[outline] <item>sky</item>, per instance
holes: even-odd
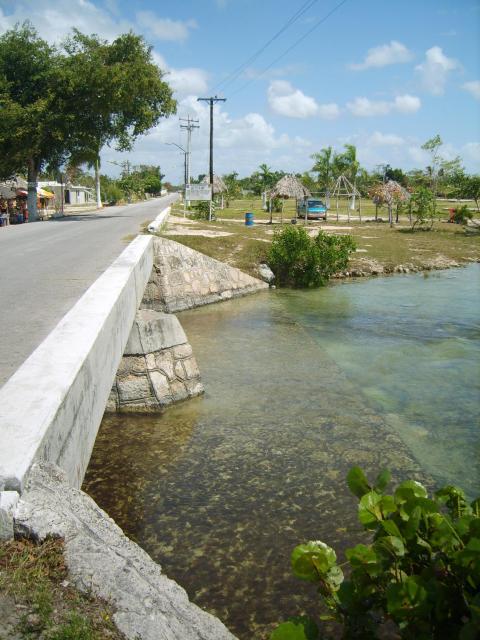
[[[116,176],[120,169],[116,163],[129,159],[133,164],[159,164],[167,180],[179,185],[183,178],[183,153],[169,142],[186,147],[185,131],[180,129],[179,117],[198,118],[200,127],[192,133],[192,175],[208,172],[209,113],[207,104],[196,99],[216,95],[227,99],[215,106],[214,171],[220,175],[234,171],[245,177],[264,163],[276,171],[301,172],[312,169],[312,154],[329,145],[340,151],[346,143],[356,145],[361,163],[370,170],[383,162],[407,170],[428,166],[429,158],[420,145],[438,133],[443,140],[442,155],[449,160],[460,155],[468,172],[480,172],[480,0],[405,0],[396,3],[379,0],[170,0],[159,1],[93,0],[0,0],[0,33],[29,18],[41,36],[53,43],[59,42],[75,27],[85,33],[95,33],[110,40],[129,30],[142,34],[153,49],[153,56],[178,100],[177,114],[163,121],[146,135],[138,139],[132,152],[126,154],[107,147],[102,153],[102,171]]]

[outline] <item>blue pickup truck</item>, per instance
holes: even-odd
[[[327,207],[321,200],[313,198],[305,198],[305,199],[297,203],[297,217],[301,218],[305,218],[305,214],[308,219],[320,219],[327,220]]]

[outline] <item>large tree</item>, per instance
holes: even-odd
[[[29,23],[0,35],[0,177],[9,177],[19,172],[26,172],[28,179],[28,202],[31,220],[36,218],[36,193],[38,172],[48,163],[60,164],[64,159],[67,147],[68,118],[61,115],[57,103],[62,62],[62,56],[46,42],[38,37],[37,33]]]
[[[0,125],[0,174],[10,174],[27,168],[29,187],[29,206],[32,220],[36,218],[36,187],[38,172],[47,164],[61,165],[69,156],[74,162],[83,159],[97,167],[101,148],[106,144],[114,144],[118,150],[129,150],[138,136],[146,132],[162,118],[175,112],[176,105],[170,88],[162,79],[162,71],[152,62],[151,49],[140,36],[130,33],[119,36],[111,43],[94,36],[85,36],[76,30],[58,51],[40,39],[30,24],[26,23],[0,36],[0,105],[5,113]]]
[[[66,101],[66,109],[76,109],[78,127],[72,143],[76,153],[95,158],[96,177],[98,183],[98,173],[100,150],[104,145],[115,143],[117,150],[129,150],[137,137],[150,129],[163,117],[175,112],[176,106],[170,87],[162,80],[163,72],[152,62],[151,49],[140,36],[130,33],[120,36],[111,43],[94,35],[87,36],[74,29],[72,37],[63,44],[67,53],[66,66],[70,85]]]
[[[311,157],[315,162],[311,170],[317,173],[317,178],[320,188],[325,191],[325,194],[327,202],[327,207],[329,204],[330,192],[332,187],[334,154],[331,146],[322,149],[318,153],[314,153]]]

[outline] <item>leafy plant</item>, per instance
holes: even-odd
[[[330,613],[320,619],[333,619],[343,624],[344,638],[378,639],[387,629],[397,637],[419,640],[444,639],[475,640],[480,629],[480,498],[468,504],[463,490],[450,485],[429,496],[426,487],[414,480],[403,481],[390,496],[384,492],[391,474],[384,469],[371,486],[360,467],[353,467],[347,475],[348,487],[359,498],[358,517],[364,528],[374,534],[371,544],[359,544],[345,552],[351,570],[346,578],[333,550],[321,541],[304,543],[294,549],[291,559],[293,573],[300,579],[317,584],[320,596]],[[270,640],[314,640],[319,637],[317,623],[307,618],[297,619],[278,625]]]
[[[210,210],[210,201],[198,201],[192,208],[192,212],[190,215],[191,218],[199,220],[209,220]]]
[[[428,230],[432,228],[436,213],[436,199],[433,193],[430,189],[424,187],[420,187],[412,194],[408,204],[408,210],[410,218],[412,222],[412,230],[416,227]]]
[[[469,209],[467,205],[463,205],[458,207],[453,210],[453,221],[457,224],[467,224],[467,222],[473,218],[473,213]]]
[[[306,287],[316,287],[324,285],[334,273],[346,268],[350,253],[355,250],[355,244],[351,236],[335,236],[319,231],[318,236],[314,238],[310,238],[303,226],[287,226],[281,231],[275,232],[267,259],[268,264],[275,274],[277,283],[281,286]]]

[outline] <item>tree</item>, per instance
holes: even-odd
[[[410,221],[414,220],[412,224],[412,230],[416,227],[427,230],[431,229],[433,225],[436,213],[436,198],[433,192],[424,187],[419,187],[411,196],[408,206]]]
[[[334,156],[333,151],[331,146],[319,150],[321,151],[317,153],[314,153],[311,157],[315,162],[311,170],[317,173],[317,178],[320,188],[325,191],[327,206],[329,205],[330,193],[333,178]]]
[[[36,188],[38,173],[47,165],[59,167],[68,159],[98,159],[101,146],[115,142],[117,150],[129,150],[135,139],[157,123],[160,118],[174,113],[176,106],[170,88],[162,79],[162,73],[151,60],[151,49],[142,38],[132,33],[121,35],[110,44],[96,36],[85,36],[76,30],[60,51],[50,46],[40,38],[28,22],[0,36],[0,105],[2,112],[0,123],[0,174],[10,174],[27,169],[29,186],[29,206],[31,219],[36,219]]]
[[[479,204],[480,198],[480,175],[464,175],[460,177],[458,187],[458,193],[457,191],[459,197],[470,198],[474,200],[478,211],[480,210]]]
[[[226,195],[227,207],[231,206],[229,205],[231,200],[239,197],[241,190],[240,184],[237,179],[238,177],[238,172],[235,171],[222,177],[227,189]]]
[[[49,163],[58,165],[65,159],[68,142],[68,128],[74,114],[62,114],[57,99],[60,93],[60,81],[63,59],[56,49],[40,38],[30,23],[25,22],[22,26],[18,26],[0,36],[0,108],[2,115],[0,119],[0,177],[8,177],[13,174],[26,172],[28,180],[28,206],[31,220],[36,220],[37,190],[37,178],[39,171]]]
[[[100,149],[106,144],[116,143],[117,150],[129,150],[138,136],[146,132],[158,122],[160,118],[174,113],[176,108],[170,87],[162,80],[163,72],[152,62],[151,49],[140,36],[130,33],[121,35],[110,44],[96,36],[87,36],[74,29],[73,35],[64,45],[68,55],[66,64],[69,81],[69,91],[66,97],[67,109],[76,109],[79,114],[74,141],[74,152],[95,159],[93,164],[96,174],[97,192],[99,188]]]

